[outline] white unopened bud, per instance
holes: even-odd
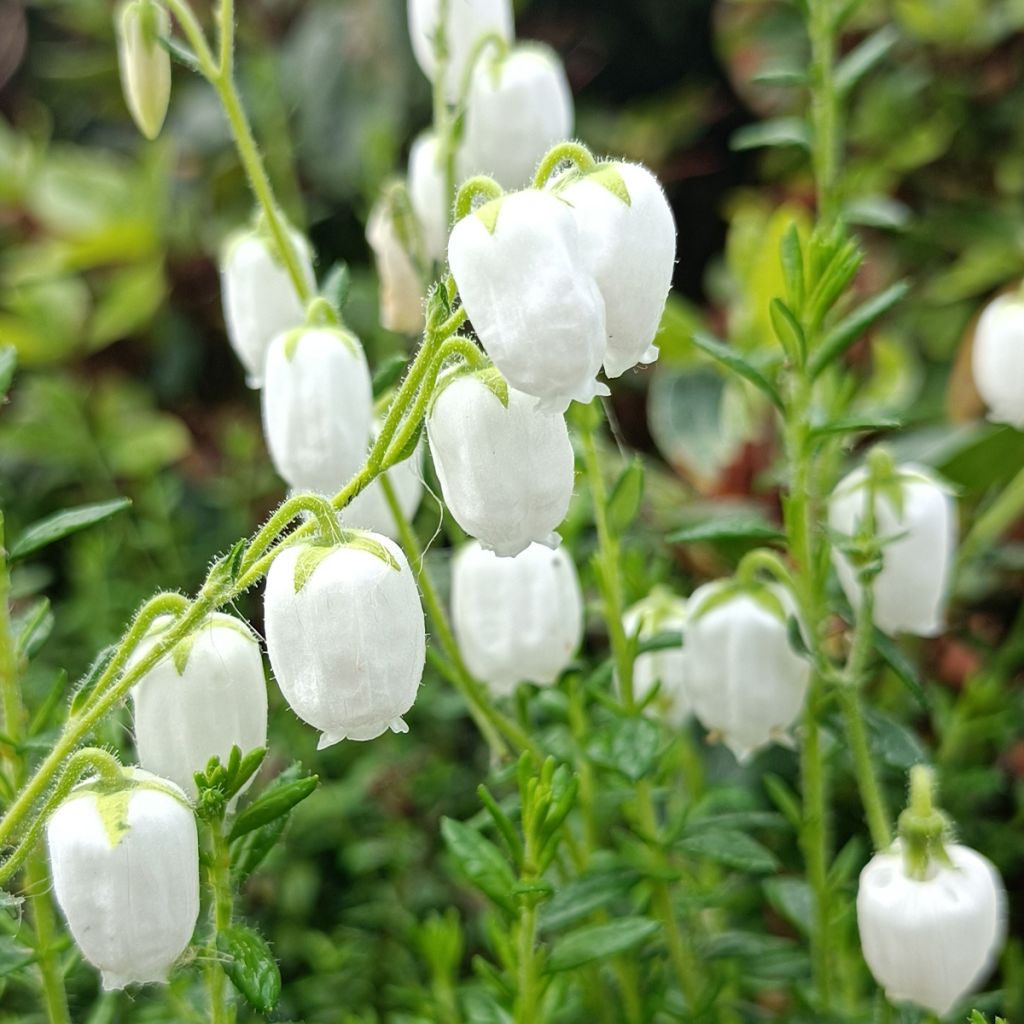
[[[456,223],[449,242],[449,263],[467,314],[488,355],[511,386],[537,398],[545,409],[562,413],[571,401],[589,402],[596,394],[608,394],[608,388],[595,380],[607,349],[604,301],[582,255],[578,228],[569,206],[548,192],[528,190],[492,200]]]
[[[572,94],[562,63],[553,51],[542,45],[530,44],[515,47],[505,55],[490,51],[477,63],[471,81],[460,161],[466,174],[489,174],[507,188],[520,188],[528,184],[545,153],[554,145],[571,137],[574,118]]]
[[[795,652],[789,640],[788,619],[794,615],[794,602],[786,590],[770,583],[738,591],[732,581],[717,581],[698,588],[688,602],[683,634],[686,663],[685,684],[696,718],[723,741],[741,762],[768,743],[782,739],[801,711],[810,679],[811,663]]]
[[[339,515],[339,520],[344,526],[382,534],[397,542],[399,534],[396,522],[378,479],[374,479],[366,488],[352,499]],[[424,446],[420,443],[411,456],[389,469],[385,475],[391,485],[403,518],[410,521],[415,515],[423,496],[423,456]]]
[[[445,95],[449,102],[457,101],[468,61],[478,40],[486,35],[495,34],[510,42],[515,34],[511,0],[447,0],[448,17],[443,32],[448,57],[445,81]],[[419,65],[427,77],[433,81],[436,71],[435,41],[438,33],[441,9],[441,0],[408,0],[408,23],[413,52]]]
[[[121,84],[127,106],[138,128],[147,139],[153,140],[159,135],[168,110],[171,88],[171,66],[169,53],[160,42],[160,38],[170,36],[170,19],[167,11],[153,0],[133,0],[119,7],[115,22]]]
[[[975,331],[972,354],[973,375],[977,389],[989,408],[989,419],[1009,424],[1018,429],[1024,429],[1024,299],[1019,295],[1002,295],[993,300],[982,313]]]
[[[193,773],[203,770],[214,755],[225,764],[234,745],[244,753],[267,745],[267,693],[260,646],[247,625],[231,615],[214,613],[148,670],[132,690],[136,745],[142,767],[173,782],[194,799],[198,795]],[[133,654],[129,665],[137,664],[160,639],[161,633],[173,620],[161,616]]]
[[[298,328],[275,338],[268,353],[262,402],[264,430],[274,467],[293,488],[332,495],[341,489],[361,467],[369,441],[372,422],[372,384],[361,344],[354,335],[339,329],[324,327]]]
[[[198,837],[193,813],[182,790],[141,770],[127,771],[124,788],[113,792],[93,781],[74,789],[47,823],[46,835],[55,895],[74,939],[86,960],[101,971],[104,990],[116,990],[135,983],[165,982],[172,965],[189,944],[199,912]]]
[[[353,532],[345,543],[336,546],[298,545],[284,550],[273,562],[266,581],[264,609],[267,649],[274,675],[288,704],[299,717],[321,731],[320,749],[346,739],[370,740],[386,731],[407,732],[402,716],[412,706],[422,677],[425,660],[425,620],[416,581],[401,549],[388,538],[374,534]]]
[[[857,917],[863,954],[873,975],[893,1002],[911,1001],[943,1017],[959,999],[977,987],[991,969],[1004,935],[1004,891],[999,875],[989,860],[968,847],[947,843],[945,849],[950,865],[933,860],[927,877],[919,880],[908,875],[899,841],[889,851],[876,854],[861,872],[857,897]]]
[[[581,643],[583,626],[582,598],[575,566],[564,548],[551,549],[534,543],[513,558],[501,558],[472,541],[459,551],[452,565],[452,621],[459,648],[471,673],[486,683],[494,696],[509,696],[522,680],[542,685],[552,684],[568,666]]]
[[[418,334],[424,323],[423,295],[424,287],[414,256],[423,247],[408,194],[399,186],[384,193],[371,210],[366,229],[366,238],[373,252],[379,280],[379,321],[385,329],[406,334]]]
[[[500,386],[490,387],[486,370],[483,375],[464,374],[447,383],[436,398],[427,418],[428,440],[446,506],[462,528],[500,556],[516,555],[535,541],[554,546],[559,541],[553,531],[564,520],[571,498],[574,480],[574,457],[563,415],[538,411],[532,398],[508,387],[507,406],[502,403]]]
[[[301,325],[305,319],[305,310],[284,263],[278,256],[269,237],[260,231],[246,230],[231,237],[225,247],[221,263],[222,295],[226,327],[230,342],[247,373],[250,387],[259,387],[262,383],[266,353],[272,339],[282,332]],[[297,232],[289,229],[289,237],[311,292],[315,283],[308,242]]]
[[[877,489],[874,504],[875,536],[881,543],[882,570],[873,578],[874,624],[890,635],[905,631],[919,636],[935,636],[943,629],[956,541],[956,506],[948,487],[924,467],[907,464],[896,467],[890,484]],[[836,534],[853,538],[861,530],[871,493],[868,470],[862,466],[840,481],[829,503],[829,526]],[[842,551],[833,546],[833,563],[843,589],[854,610],[861,605],[859,570]]]
[[[686,662],[684,649],[679,646],[637,654],[633,667],[633,686],[635,699],[641,701],[658,685],[658,692],[650,708],[670,726],[680,727],[692,713],[686,685]],[[686,601],[668,592],[657,590],[627,610],[623,618],[623,624],[627,636],[634,636],[640,641],[647,640],[661,633],[682,631],[685,620]]]
[[[446,193],[446,172],[440,162],[437,136],[432,132],[422,134],[414,141],[410,151],[408,167],[408,187],[410,200],[420,226],[425,256],[432,262],[444,262],[449,232],[449,203]]]
[[[634,163],[599,164],[597,170],[558,193],[573,209],[580,232],[581,250],[605,300],[608,343],[603,365],[609,378],[617,377],[637,364],[653,362],[659,353],[654,343],[670,287],[675,263],[676,231],[672,210],[658,180],[647,168]]]

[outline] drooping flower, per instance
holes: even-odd
[[[452,232],[448,250],[450,266],[469,319],[489,356],[511,386],[538,399],[543,408],[562,413],[571,401],[589,402],[596,394],[608,394],[607,388],[596,380],[606,349],[605,303],[591,273],[584,265],[577,226],[570,207],[550,193],[530,189],[492,200],[460,220]]]
[[[1019,294],[998,296],[983,311],[975,330],[972,353],[973,376],[979,393],[989,407],[989,418],[994,421],[1009,424],[1020,430],[1024,428],[1024,300]]]
[[[780,739],[800,713],[809,683],[811,665],[793,649],[789,640],[788,619],[795,614],[790,594],[774,583],[741,588],[732,581],[719,580],[698,588],[688,601],[683,633],[686,663],[685,686],[695,715],[707,729],[718,735],[741,762],[768,743]]]
[[[385,329],[406,334],[417,334],[422,327],[424,320],[423,296],[425,287],[416,262],[422,258],[422,240],[409,195],[400,183],[386,190],[374,205],[367,222],[366,238],[373,252],[379,280],[379,321]]]
[[[361,467],[368,446],[372,423],[372,385],[363,349],[357,338],[345,330],[327,327],[303,327],[275,337],[268,353],[262,402],[264,430],[272,461],[282,477],[294,488],[326,494],[337,493]]]
[[[596,170],[569,185],[558,193],[572,207],[580,233],[581,252],[600,289],[605,302],[608,340],[603,368],[612,379],[639,363],[653,362],[658,356],[655,340],[671,284],[675,261],[676,229],[672,211],[658,179],[642,165],[616,162],[599,164]]]
[[[508,42],[514,37],[513,9],[510,0],[448,0],[448,19],[443,31],[448,57],[445,81],[445,95],[449,102],[457,102],[468,62],[479,40],[493,33]],[[439,26],[441,7],[440,0],[408,0],[408,25],[414,56],[427,78],[433,81],[436,71],[436,52],[435,47]]]
[[[260,645],[247,625],[236,617],[215,612],[144,674],[132,691],[136,745],[142,767],[173,782],[193,799],[198,795],[193,773],[203,770],[214,755],[225,764],[233,746],[245,753],[267,744],[267,694]],[[135,665],[152,650],[171,618],[156,619],[150,632],[133,654],[129,664]]]
[[[956,541],[956,506],[948,487],[929,470],[912,464],[896,466],[888,483],[875,489],[870,486],[871,478],[867,466],[856,469],[839,483],[829,503],[829,527],[838,535],[854,538],[863,526],[874,491],[874,535],[881,543],[882,568],[872,580],[875,624],[888,634],[907,632],[921,636],[934,636],[943,629]],[[843,590],[854,609],[861,605],[861,585],[858,569],[844,552],[833,546],[833,562]]]
[[[127,771],[124,787],[114,792],[95,781],[78,786],[53,814],[45,829],[55,895],[73,937],[86,960],[101,971],[104,990],[116,990],[135,983],[166,982],[170,968],[190,943],[199,912],[198,838],[194,815],[183,792],[171,783],[138,769]]]
[[[131,0],[120,5],[115,18],[115,25],[121,84],[125,100],[136,126],[147,139],[153,140],[159,135],[167,113],[171,90],[171,73],[170,54],[160,42],[161,37],[169,37],[171,29],[169,13],[155,0]]]
[[[409,197],[420,227],[425,257],[429,260],[437,263],[444,262],[448,241],[450,213],[446,192],[445,171],[439,161],[438,139],[433,132],[424,132],[414,141],[410,151],[407,176]]]
[[[273,671],[286,701],[300,718],[321,731],[320,749],[345,739],[370,740],[389,730],[407,732],[403,716],[414,702],[425,664],[425,623],[416,581],[401,549],[386,537],[352,530],[345,542],[331,546],[303,544],[287,548],[276,557],[267,576],[264,604],[267,649]]]
[[[692,713],[686,686],[686,665],[685,652],[680,646],[637,654],[633,666],[634,697],[639,701],[645,698],[657,684],[659,689],[651,707],[669,726],[680,727]],[[623,623],[626,634],[641,641],[647,640],[661,633],[682,631],[685,620],[686,601],[660,588],[627,610],[623,618]]]
[[[583,618],[582,596],[575,567],[565,549],[533,544],[514,557],[501,558],[472,541],[461,549],[452,563],[452,621],[459,648],[471,673],[486,684],[496,697],[511,695],[519,682],[527,681],[542,685],[551,685],[570,664],[582,640]]]
[[[267,350],[273,338],[283,332],[301,325],[305,319],[305,310],[286,267],[274,248],[271,238],[259,229],[236,232],[227,242],[221,260],[222,297],[228,338],[247,374],[247,381],[251,387],[261,387]],[[310,290],[315,284],[309,245],[297,231],[289,228],[288,235]]]
[[[463,374],[447,382],[435,399],[427,419],[428,440],[446,507],[464,530],[499,555],[514,556],[536,541],[553,546],[559,538],[552,532],[564,520],[571,498],[574,480],[574,455],[563,415],[539,411],[531,398],[509,386],[506,406],[492,370],[477,374]]]
[[[488,174],[508,189],[520,188],[529,184],[540,161],[550,147],[572,136],[574,117],[572,94],[561,61],[550,48],[537,44],[517,45],[504,54],[491,49],[477,64],[471,78],[460,161],[465,174]]]

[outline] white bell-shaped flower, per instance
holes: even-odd
[[[170,54],[160,41],[161,37],[169,37],[171,33],[170,15],[156,0],[132,0],[119,6],[115,19],[115,25],[121,84],[126,103],[136,125],[146,138],[152,140],[159,136],[168,108],[171,90],[171,69]]]
[[[268,352],[262,401],[264,430],[271,458],[277,471],[293,488],[331,495],[340,490],[362,466],[369,441],[372,423],[372,384],[362,347],[355,336],[346,331],[328,327],[305,327],[277,336]]]
[[[1009,424],[1020,430],[1024,428],[1024,297],[1019,294],[999,296],[986,307],[978,321],[974,336],[972,355],[973,376],[979,393],[988,406],[990,420]]]
[[[424,324],[423,284],[416,261],[423,245],[408,194],[399,186],[384,193],[374,205],[367,222],[366,237],[373,253],[379,281],[379,321],[385,329],[405,334],[417,334]]]
[[[573,659],[583,637],[583,608],[581,592],[575,566],[565,549],[533,544],[514,557],[501,558],[472,541],[461,549],[453,561],[451,588],[452,622],[459,648],[470,671],[498,697],[510,695],[522,680],[545,686],[555,682]]]
[[[113,990],[137,983],[166,982],[170,968],[190,943],[199,912],[198,838],[194,815],[184,793],[172,784],[140,770],[128,770],[124,788],[112,793],[93,781],[77,787],[48,820],[46,834],[54,891],[75,942],[86,960],[101,971],[104,990]]]
[[[606,163],[558,193],[572,207],[580,232],[582,254],[602,293],[605,302],[608,343],[603,365],[609,378],[615,378],[639,363],[653,362],[659,353],[655,341],[671,284],[676,252],[676,226],[671,208],[657,178],[644,166],[627,163]]]
[[[882,569],[873,579],[874,623],[890,636],[903,631],[920,636],[934,636],[942,631],[955,550],[957,522],[955,502],[948,487],[926,468],[910,464],[897,465],[891,485],[877,490],[874,505],[875,535],[882,543]],[[863,523],[871,493],[868,469],[862,466],[840,481],[829,503],[829,527],[837,534],[855,538]],[[843,589],[854,610],[860,606],[861,592],[858,571],[845,554],[833,546],[833,563]]]
[[[198,795],[193,774],[204,769],[214,755],[226,763],[232,747],[237,745],[243,754],[267,744],[267,693],[260,646],[249,627],[236,617],[215,612],[143,675],[132,691],[136,745],[142,767],[175,783],[193,799]],[[139,663],[159,640],[163,630],[174,620],[161,616],[133,654],[129,666]]]
[[[266,233],[256,230],[245,230],[232,235],[224,248],[221,264],[222,299],[228,338],[247,374],[247,381],[251,387],[261,387],[267,350],[272,339],[282,332],[301,325],[305,319],[305,310],[286,267],[274,249],[272,241]],[[303,235],[289,228],[289,237],[311,292],[315,286],[310,248]]]
[[[514,38],[514,20],[511,0],[447,0],[448,17],[444,33],[448,54],[448,60],[445,81],[445,95],[449,102],[457,102],[467,64],[479,39],[494,33],[509,43]],[[440,0],[408,0],[408,26],[414,56],[427,78],[433,81],[436,70],[435,40],[438,32],[441,8]]]
[[[376,534],[353,532],[345,543],[333,546],[301,545],[287,548],[274,560],[267,577],[264,602],[267,651],[275,677],[288,704],[299,717],[321,731],[320,749],[345,739],[370,740],[386,731],[407,732],[403,716],[414,702],[425,664],[425,627],[423,611],[415,578],[401,549],[389,539]]]
[[[339,520],[343,526],[381,534],[395,541],[399,540],[397,525],[379,482],[376,478],[360,494],[356,495],[340,513]],[[414,517],[422,499],[423,491],[423,455],[424,447],[421,443],[409,458],[392,467],[385,475],[392,486],[399,507],[405,520],[410,520]]]
[[[532,399],[511,387],[507,388],[507,406],[501,401],[500,388],[489,385],[486,375],[463,374],[447,383],[436,398],[427,418],[428,440],[445,504],[458,524],[485,547],[503,556],[514,556],[536,541],[552,546],[559,542],[553,531],[566,516],[574,485],[574,455],[563,415],[539,411]]]
[[[787,619],[795,614],[794,603],[787,590],[769,583],[735,591],[733,581],[716,581],[698,588],[688,601],[683,633],[686,668],[683,678],[693,711],[703,726],[719,737],[741,762],[771,742],[780,740],[800,713],[809,684],[811,664],[792,649],[788,633]]]
[[[951,864],[933,862],[925,879],[910,877],[898,841],[890,850],[876,854],[861,872],[857,897],[857,916],[863,955],[873,975],[893,1002],[912,1001],[942,1017],[981,982],[991,969],[1004,935],[1004,891],[997,871],[985,857],[968,847],[949,843],[944,847]]]
[[[425,257],[430,261],[440,263],[444,261],[448,242],[450,214],[449,203],[446,193],[445,171],[439,161],[438,139],[433,132],[426,132],[417,137],[410,150],[407,176],[409,196],[420,228]]]
[[[571,137],[574,120],[572,95],[562,63],[550,48],[535,43],[515,47],[503,55],[490,50],[475,67],[470,85],[460,165],[466,174],[488,174],[508,189],[521,188],[529,184],[542,158],[552,146]]]
[[[468,316],[488,355],[511,386],[534,397],[548,410],[562,413],[572,400],[586,402],[609,391],[595,380],[606,351],[605,303],[591,273],[584,265],[578,229],[570,207],[548,192],[528,190],[490,201],[459,221],[452,232],[448,250],[450,266]]]
[[[636,656],[633,667],[634,696],[639,702],[658,685],[658,692],[650,708],[670,726],[680,727],[692,713],[686,685],[686,656],[681,646],[641,653]],[[680,631],[684,628],[686,601],[666,591],[657,590],[634,605],[623,615],[623,624],[627,636],[634,636],[641,642],[662,633]]]

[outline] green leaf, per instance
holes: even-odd
[[[30,659],[41,649],[52,631],[55,622],[49,599],[44,597],[39,599],[16,625],[17,637],[17,649],[19,654]]]
[[[614,868],[607,870],[596,870],[579,875],[564,885],[560,886],[550,901],[543,905],[540,912],[540,928],[546,932],[555,932],[575,924],[590,916],[594,911],[607,907],[615,901],[626,898],[639,877],[635,871],[625,868]]]
[[[865,707],[865,714],[869,743],[875,757],[879,759],[885,764],[903,773],[913,766],[928,761],[928,755],[916,735],[896,720],[870,707]]]
[[[742,832],[731,830],[703,831],[683,838],[678,844],[681,849],[693,855],[703,857],[739,870],[751,873],[769,873],[778,869],[779,864],[774,854],[755,839]]]
[[[770,773],[765,773],[762,777],[762,783],[768,795],[776,806],[783,814],[794,829],[801,829],[803,816],[800,800],[787,783],[777,775]]]
[[[800,117],[780,117],[745,126],[735,131],[730,139],[730,148],[737,152],[758,148],[788,146],[796,146],[809,151],[810,143],[808,130],[805,120]]]
[[[649,774],[658,754],[661,743],[661,733],[657,724],[645,716],[632,716],[615,719],[595,735],[589,751],[593,760],[601,766],[618,772],[635,783]]]
[[[510,915],[515,913],[514,889],[516,885],[516,879],[509,865],[497,847],[476,830],[453,819],[445,817],[442,821],[441,832],[449,852],[456,862],[461,873],[477,888],[493,902]]]
[[[554,944],[547,965],[547,970],[551,972],[570,970],[595,961],[602,961],[635,948],[654,936],[660,929],[660,923],[643,917],[635,916],[620,918],[610,923],[589,926],[570,933]]]
[[[899,39],[899,32],[891,25],[886,25],[867,37],[845,56],[838,64],[835,71],[835,87],[841,95],[849,92],[863,76],[885,57]]]
[[[839,434],[866,433],[873,433],[900,429],[903,425],[901,421],[893,417],[889,417],[865,415],[866,416],[852,416],[838,419],[820,426],[814,427],[811,432],[811,437],[822,437]]]
[[[607,512],[609,525],[613,533],[620,536],[629,527],[639,512],[644,488],[644,468],[639,459],[635,459],[622,473],[613,488],[607,503]]]
[[[780,259],[788,297],[792,305],[799,311],[803,305],[805,290],[803,255],[800,237],[796,223],[791,223],[780,243]]]
[[[376,399],[396,385],[400,379],[408,364],[408,358],[405,354],[397,353],[384,360],[377,368],[373,376],[372,385],[373,395]]]
[[[769,306],[769,313],[775,333],[784,350],[792,360],[801,363],[806,359],[807,345],[805,334],[796,317],[786,304],[777,298],[773,298]]]
[[[17,363],[17,351],[13,345],[3,343],[0,347],[0,404],[4,401],[12,383]]]
[[[805,880],[793,877],[768,878],[762,883],[766,897],[772,906],[804,935],[810,934],[813,909],[813,895],[809,885]]]
[[[351,273],[348,264],[343,260],[334,265],[326,277],[320,290],[322,295],[340,316],[347,302],[351,288]]]
[[[3,935],[0,939],[0,978],[17,972],[36,961],[37,955],[33,950],[19,944],[11,936]]]
[[[785,534],[781,529],[766,520],[750,516],[725,516],[719,519],[711,519],[682,529],[668,535],[667,541],[671,543],[699,543],[726,540],[777,541],[784,540]]]
[[[67,536],[80,531],[105,520],[129,507],[131,503],[130,499],[123,497],[110,501],[85,505],[59,512],[35,523],[26,530],[11,548],[9,554],[12,559],[20,558],[37,551]]]
[[[694,332],[693,341],[696,346],[716,360],[751,383],[764,393],[780,412],[784,410],[780,395],[775,388],[760,371],[750,363],[732,347],[702,332]]]
[[[312,775],[273,785],[238,815],[233,823],[229,836],[231,842],[287,814],[298,804],[314,792],[318,784],[318,776]]]
[[[886,664],[906,687],[923,710],[931,711],[931,703],[914,665],[895,641],[876,627],[874,631],[873,646]]]
[[[809,365],[809,372],[814,379],[830,365],[839,359],[844,352],[858,340],[873,323],[903,299],[909,290],[909,283],[905,281],[896,283],[863,304],[846,317],[830,331],[818,349],[812,354]]]
[[[255,871],[279,842],[283,834],[288,820],[287,816],[282,816],[262,827],[248,833],[236,843],[232,844],[231,852],[232,860],[232,878],[238,886]]]
[[[276,962],[268,944],[256,931],[243,926],[232,926],[217,932],[217,948],[224,958],[222,962],[223,968],[235,987],[255,1010],[263,1015],[272,1012],[281,995],[281,976]]]

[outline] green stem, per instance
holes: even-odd
[[[808,26],[811,46],[811,114],[813,130],[812,154],[817,192],[819,216],[826,226],[830,226],[838,216],[838,171],[840,150],[837,97],[834,79],[835,49],[835,5],[833,0],[807,0],[809,20]]]
[[[957,564],[957,568],[960,572],[972,561],[975,556],[989,548],[1024,514],[1024,468],[1021,468],[995,501],[976,519],[960,548]]]
[[[207,879],[211,895],[213,932],[211,944],[216,951],[218,935],[230,927],[233,913],[233,890],[231,882],[231,861],[229,844],[224,832],[222,818],[208,822],[209,846],[209,863],[207,867]],[[233,1024],[235,1017],[235,1008],[225,971],[217,958],[213,957],[206,972],[212,1024]]]
[[[5,519],[0,511],[0,702],[3,712],[4,732],[15,743],[20,739],[24,726],[25,713],[21,693],[16,645],[10,614],[10,580],[5,545]],[[8,776],[13,788],[17,788],[20,772],[20,759],[16,747],[11,747],[9,755]]]
[[[51,882],[46,858],[41,849],[37,849],[29,859],[25,874],[25,888],[29,895],[30,909],[34,930],[34,943],[42,986],[43,1000],[49,1024],[72,1024],[68,1005],[58,943],[61,932],[51,893]]]
[[[165,5],[179,23],[197,59],[199,71],[205,78],[212,79],[218,73],[218,66],[201,27],[187,0],[164,0]]]
[[[539,995],[537,966],[535,953],[537,925],[537,910],[532,901],[526,901],[520,908],[517,926],[517,985],[514,1016],[515,1024],[541,1024],[538,1002]]]
[[[587,174],[596,168],[597,162],[589,149],[581,144],[574,142],[563,142],[551,149],[545,156],[539,166],[534,177],[533,186],[539,189],[545,186],[557,168],[563,164],[570,163],[582,174]]]

